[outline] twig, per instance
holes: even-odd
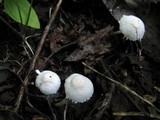
[[[64,120],[66,120],[67,109],[68,107],[69,101],[67,100],[64,111]]]
[[[134,91],[130,89],[126,86],[115,80],[99,72],[93,68],[87,65],[83,62],[82,63],[82,64],[96,73],[107,79],[116,85],[124,89],[128,92],[137,97],[146,103],[153,107],[156,111],[160,113],[160,110],[150,102],[139,95]]]
[[[141,117],[145,116],[144,117],[147,115],[140,112],[114,112],[113,115],[116,116],[143,116]],[[159,119],[160,119],[160,115],[156,114],[151,114],[147,116],[149,117]]]
[[[48,56],[42,64],[39,69],[43,68],[46,63],[53,55],[62,50],[73,45],[77,44],[78,42],[79,41],[76,41],[72,42],[63,46],[62,47],[55,50]]]
[[[53,22],[54,21],[58,11],[62,2],[62,0],[58,0],[60,1],[58,2],[54,11],[52,15],[50,20],[49,21],[48,25],[46,26],[41,39],[39,43],[38,47],[35,54],[33,58],[33,60],[30,67],[31,69],[32,70],[33,70],[38,56],[39,56],[40,53],[45,40],[47,36],[51,26]]]
[[[62,0],[58,0],[60,1],[58,2],[54,11],[52,15],[50,20],[49,21],[48,25],[46,26],[41,39],[40,41],[37,49],[34,56],[29,68],[29,69],[26,76],[24,80],[24,83],[20,90],[19,94],[16,101],[15,108],[12,110],[15,112],[17,112],[20,106],[24,93],[24,89],[28,84],[29,80],[29,76],[30,76],[32,70],[34,70],[34,68],[37,58],[39,55],[43,46],[46,36],[47,36],[50,29],[51,25],[55,19],[56,16],[60,6],[62,2]]]
[[[36,112],[39,114],[40,114],[48,118],[49,120],[49,117],[40,111],[31,104],[28,98],[28,96],[26,100],[26,101],[29,106]]]
[[[47,96],[46,99],[50,109],[53,117],[55,119],[53,120],[57,120],[57,118],[53,110],[49,99],[50,99],[50,96]]]
[[[33,34],[35,35],[31,35],[24,38],[24,43],[25,43],[32,54],[33,56],[34,54],[33,49],[32,48],[28,42],[28,39],[34,37],[40,36],[40,34]],[[30,56],[28,51],[26,50],[28,54],[28,57],[29,55]],[[31,57],[29,57],[29,58],[30,58]]]
[[[149,114],[145,112],[135,101],[130,95],[126,90],[125,92],[122,88],[121,91],[123,91],[122,95],[123,93],[133,104],[140,112],[141,110],[141,113],[145,114],[143,115],[147,115]]]
[[[95,119],[101,119],[103,115],[104,114],[106,109],[109,108],[112,98],[113,94],[115,90],[115,84],[113,83],[111,83],[111,88],[105,95],[105,97],[101,106],[98,107],[98,111],[100,111],[95,114]],[[111,72],[110,71],[107,67],[103,60],[101,58],[100,62],[102,66],[102,67],[105,72],[104,74],[106,74],[110,77],[112,78]]]
[[[98,109],[99,112],[95,114],[95,116],[97,119],[101,119],[103,115],[104,114],[106,109],[109,108],[113,94],[113,93],[115,89],[115,84],[112,83],[111,85],[111,89],[108,94],[107,92],[105,95],[105,99],[104,99],[102,104]]]

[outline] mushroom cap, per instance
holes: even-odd
[[[38,87],[42,93],[46,95],[58,93],[56,92],[59,90],[61,83],[59,76],[54,72],[47,70],[44,71],[38,74],[38,76],[36,78],[35,83],[36,87]]]
[[[76,73],[75,73],[71,75],[65,80],[64,88],[65,87],[66,98],[70,100],[75,103],[82,103],[88,100],[89,100],[92,95],[94,91],[94,88],[92,82],[86,77],[80,74]]]
[[[135,16],[131,15],[123,15],[119,22],[120,28],[119,28],[124,36],[128,39],[133,41],[140,40],[140,42],[143,37],[145,32],[145,27],[143,21],[139,18]]]

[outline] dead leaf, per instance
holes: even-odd
[[[79,47],[72,52],[65,60],[66,61],[78,61],[83,59],[87,59],[94,60],[96,56],[101,55],[110,51],[111,44],[102,39],[103,38],[106,36],[107,37],[108,37],[110,32],[111,32],[113,28],[110,26],[107,27],[103,29],[102,29],[94,34],[90,36],[83,36],[79,37],[78,42],[79,40]]]

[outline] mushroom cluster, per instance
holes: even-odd
[[[123,15],[121,19],[119,21],[120,30],[122,33],[126,38],[127,39],[134,41],[139,40],[140,42],[143,37],[145,32],[145,27],[143,21],[139,18],[135,16],[131,15]]]
[[[64,88],[65,87],[66,100],[67,99],[68,99],[75,103],[82,103],[90,99],[94,91],[94,88],[92,83],[91,80],[84,76],[80,74],[76,73],[75,73],[71,75],[65,80]],[[36,72],[38,75],[36,78],[35,83],[36,87],[38,87],[41,92],[46,95],[58,93],[56,92],[59,90],[61,83],[59,76],[54,72],[47,70],[41,72],[38,70],[36,70]]]
[[[86,77],[80,74],[76,73],[75,73],[71,75],[65,80],[65,85],[64,85],[65,87],[66,99],[68,99],[75,103],[82,103],[90,99],[94,91],[93,85],[91,81]]]
[[[38,75],[36,78],[35,83],[36,87],[38,87],[41,92],[46,95],[58,93],[56,92],[59,90],[61,83],[59,76],[54,72],[47,70],[46,70],[42,72],[41,72],[38,70],[36,70],[36,72]]]

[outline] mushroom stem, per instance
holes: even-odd
[[[38,75],[42,73],[37,69],[37,70],[34,71],[38,74]]]
[[[55,104],[55,106],[58,106],[56,107],[61,106],[62,106],[66,104],[67,104],[67,103],[69,100],[65,98],[66,99],[64,99],[61,101]]]
[[[116,31],[110,34],[113,35],[121,34],[123,33],[119,30],[117,31]]]
[[[68,105],[68,101],[69,103],[68,99],[65,106],[64,115],[64,120],[66,120],[67,111]]]

